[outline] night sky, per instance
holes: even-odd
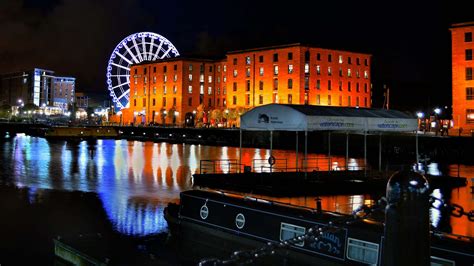
[[[59,75],[73,76],[77,78],[77,91],[89,92],[108,100],[108,93],[105,81],[105,71],[110,54],[119,41],[133,32],[151,31],[162,35],[171,41],[182,55],[195,55],[215,57],[223,57],[226,51],[271,45],[301,42],[323,47],[373,54],[372,77],[374,97],[374,107],[381,107],[383,102],[383,83],[390,87],[391,107],[406,110],[416,110],[438,106],[451,106],[451,73],[449,24],[457,22],[474,21],[474,1],[379,1],[298,1],[255,1],[207,1],[73,0],[0,0],[0,73],[10,72],[37,67],[54,70]]]

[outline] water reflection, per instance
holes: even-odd
[[[36,191],[43,189],[74,190],[96,192],[101,200],[107,216],[118,231],[130,235],[147,235],[166,230],[167,225],[163,217],[163,209],[170,202],[178,202],[180,191],[191,189],[193,185],[191,176],[199,171],[201,159],[226,159],[234,160],[239,158],[239,149],[232,147],[216,147],[197,145],[157,143],[120,140],[102,140],[77,142],[65,141],[48,141],[44,139],[26,136],[1,139],[3,146],[0,151],[0,163],[1,182],[12,182],[19,186],[30,187],[29,197],[31,202],[37,200]],[[384,195],[384,191],[377,195],[321,196],[323,209],[345,213],[349,213],[365,204],[372,203]],[[452,218],[442,213],[436,213],[432,211],[431,216],[435,225],[458,234],[474,235],[473,228],[466,219]],[[452,192],[436,191],[447,200],[458,203],[467,209],[473,209],[473,199],[465,187]],[[308,154],[308,162],[316,162],[315,167],[321,170],[342,166],[346,163],[344,157],[336,157],[330,162],[324,159],[324,155]],[[244,148],[241,153],[244,165],[253,165],[255,160],[266,160],[270,155],[269,150],[263,149]],[[273,150],[273,155],[277,158],[284,158],[284,165],[288,168],[301,167],[296,163],[303,158],[303,153],[296,154],[292,151]],[[316,209],[315,197],[278,198],[262,197]],[[441,172],[453,175],[458,166],[450,166],[446,169],[441,169],[435,164],[428,168],[432,172]],[[473,167],[461,166],[460,176],[471,176],[474,171]],[[362,160],[350,158],[350,166],[360,167]]]

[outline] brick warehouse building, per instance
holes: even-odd
[[[452,38],[452,102],[454,126],[454,130],[453,134],[459,134],[461,128],[463,133],[470,133],[474,128],[474,85],[473,74],[474,64],[473,57],[474,43],[473,39],[474,27],[474,21],[465,23],[453,24],[450,29]]]
[[[273,103],[371,107],[370,55],[366,54],[318,48],[299,44],[291,44],[229,52],[224,60],[214,60],[183,58],[176,58],[133,65],[130,71],[130,101],[129,108],[122,110],[122,122],[126,124],[133,123],[153,123],[182,124],[186,121],[191,125],[197,113],[204,112],[197,119],[210,122],[212,110],[220,110],[223,117],[233,112],[240,113],[253,107]]]

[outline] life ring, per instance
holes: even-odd
[[[270,165],[274,165],[276,160],[274,156],[272,155],[268,158],[268,162]]]

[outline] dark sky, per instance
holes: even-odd
[[[211,1],[91,0],[0,0],[0,73],[39,67],[54,70],[59,75],[73,76],[77,78],[77,91],[93,92],[107,98],[105,71],[110,54],[119,41],[133,32],[150,31],[163,35],[175,45],[181,54],[196,54],[206,56],[223,56],[225,51],[269,45],[303,42],[327,48],[345,49],[373,54],[372,78],[374,95],[374,108],[382,105],[382,85],[387,84],[390,88],[392,108],[412,110],[450,104],[451,96],[450,34],[448,28],[451,23],[474,20],[474,1],[408,1],[404,0],[392,1],[369,0],[361,1],[299,1],[251,1]]]

